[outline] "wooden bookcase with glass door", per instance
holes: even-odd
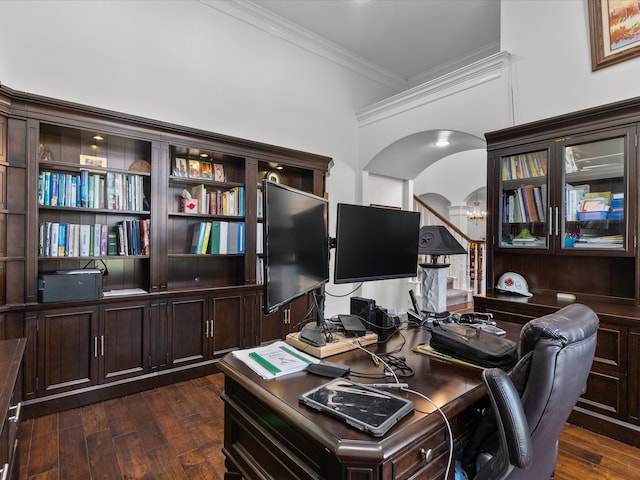
[[[487,134],[489,219],[487,227],[487,294],[474,297],[474,308],[491,313],[498,319],[524,323],[533,318],[558,310],[571,301],[587,304],[599,315],[600,325],[597,351],[586,390],[573,412],[571,421],[635,445],[639,444],[637,430],[640,426],[640,357],[636,348],[640,323],[640,266],[637,248],[638,224],[638,154],[637,139],[640,122],[640,98],[560,116]],[[501,274],[514,271],[525,276],[532,298],[500,291],[496,286]]]

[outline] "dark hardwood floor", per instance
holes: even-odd
[[[223,405],[220,397],[223,387],[223,374],[216,374],[60,413],[23,421],[20,429],[21,455],[20,480],[172,479],[203,479],[222,480],[224,475],[224,460],[221,450],[223,438]],[[560,456],[555,476],[556,480],[627,480],[639,477],[640,450],[568,424],[560,437]]]

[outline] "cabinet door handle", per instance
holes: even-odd
[[[209,326],[210,337],[213,337],[214,335],[214,321],[212,320],[210,320],[210,328]]]
[[[22,404],[22,402],[19,402],[15,405],[10,407],[9,410],[9,414],[8,421],[16,423],[19,423],[20,419]]]
[[[98,356],[98,336],[94,337],[94,358],[97,358]]]
[[[209,336],[209,321],[205,321],[205,338],[208,338]]]
[[[1,480],[7,480],[9,469],[9,464],[7,463],[5,463],[1,471],[2,475]]]
[[[557,207],[555,207],[555,235],[558,236],[559,234],[559,208]]]
[[[101,338],[101,356],[105,357],[104,356],[104,335],[102,335]]]

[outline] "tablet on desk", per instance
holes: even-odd
[[[377,437],[383,435],[402,418],[414,410],[414,403],[402,397],[342,378],[337,378],[300,396],[299,401],[310,407],[338,418],[358,429]]]

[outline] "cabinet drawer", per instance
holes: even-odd
[[[627,331],[626,327],[614,326],[601,323],[598,330],[597,339],[597,344],[593,364],[594,371],[616,374],[622,372],[626,368],[624,356],[623,340],[627,335]]]
[[[578,405],[582,406],[590,410],[618,418],[624,418],[626,409],[625,402],[626,395],[625,390],[626,378],[622,379],[613,375],[609,375],[592,371],[587,380],[587,385],[586,392],[578,399]]]

